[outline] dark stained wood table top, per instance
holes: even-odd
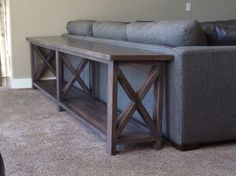
[[[32,44],[64,52],[68,52],[76,54],[82,54],[86,56],[89,56],[97,58],[106,62],[113,61],[111,60],[118,61],[169,61],[173,60],[173,56],[171,55],[165,54],[158,52],[147,50],[128,47],[116,45],[114,44],[107,44],[103,43],[84,40],[79,39],[75,39],[59,36],[52,36],[50,37],[28,37],[27,40]]]

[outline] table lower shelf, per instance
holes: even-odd
[[[107,131],[107,105],[99,100],[90,97],[78,88],[73,87],[69,94],[63,102],[60,102],[60,106],[77,117],[78,118],[82,118],[94,127],[99,131],[105,136]],[[150,130],[140,123],[132,119],[124,130],[121,135],[117,140],[117,144],[128,144],[135,143],[152,142],[156,141],[156,137],[150,134]],[[47,95],[56,100],[56,80],[49,80],[45,81],[38,81],[34,82],[34,86],[39,89]],[[119,115],[119,112],[116,113]]]

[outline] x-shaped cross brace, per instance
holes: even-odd
[[[67,58],[66,58],[64,54],[61,54],[61,58],[63,62],[68,69],[71,73],[73,75],[72,78],[71,78],[63,89],[63,97],[65,97],[69,92],[74,85],[76,81],[77,81],[86,94],[91,95],[89,96],[94,97],[94,95],[90,89],[88,87],[80,76],[84,69],[88,63],[89,61],[85,59],[82,59],[82,60],[77,68],[75,70],[74,68]]]
[[[46,68],[50,68],[49,69],[56,77],[56,73],[55,69],[50,63],[52,59],[53,58],[55,57],[55,53],[52,49],[47,55],[42,52],[38,47],[34,47],[35,52],[36,52],[42,61],[43,61],[39,67],[38,70],[35,75],[36,80],[40,79],[40,78],[46,70]]]
[[[159,66],[153,66],[150,71],[150,75],[145,83],[139,91],[135,92],[135,91],[130,84],[120,69],[118,69],[118,80],[120,84],[132,102],[130,104],[125,111],[122,112],[117,123],[117,136],[118,138],[121,134],[123,130],[132,117],[136,109],[144,121],[149,127],[152,133],[155,135],[158,133],[158,129],[153,120],[147,111],[145,107],[142,102],[144,98],[156,80],[159,76],[159,69],[156,68]]]

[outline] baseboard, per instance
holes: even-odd
[[[14,89],[27,89],[32,88],[32,79],[30,78],[16,79],[12,78],[11,81],[11,88]]]
[[[14,89],[27,89],[32,88],[32,79],[30,78],[16,79],[12,78],[10,81],[11,83],[11,88]],[[41,78],[41,80],[53,80],[57,78],[54,77],[43,77],[45,78]]]

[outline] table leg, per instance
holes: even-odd
[[[57,89],[57,108],[59,112],[64,111],[64,109],[60,106],[60,102],[64,101],[63,100],[63,96],[62,91],[63,85],[62,85],[64,80],[63,77],[63,63],[61,57],[60,59],[60,54],[57,50],[56,52],[56,73]]]
[[[118,79],[118,64],[115,62],[110,62],[108,65],[108,96],[107,115],[107,150],[110,155],[115,155],[116,153],[116,129],[117,123],[116,125],[117,119],[117,97]]]
[[[89,87],[91,91],[91,92],[95,98],[97,93],[96,90],[96,69],[95,71],[96,67],[96,62],[94,61],[89,61]]]
[[[1,153],[0,154],[0,176],[5,176],[5,169],[4,164]]]
[[[154,148],[157,149],[161,149],[162,147],[162,126],[163,110],[164,96],[166,85],[166,73],[165,64],[166,63],[162,62],[160,64],[159,70],[160,68],[160,73],[159,78],[155,81],[154,86],[154,115],[153,115],[155,123],[156,123],[158,131],[156,141],[154,145]]]
[[[35,54],[34,47],[31,43],[30,45],[30,49],[31,57],[31,70],[32,84],[32,88],[35,89],[37,88],[34,86],[34,84],[35,80],[36,82],[36,77],[35,62]]]

